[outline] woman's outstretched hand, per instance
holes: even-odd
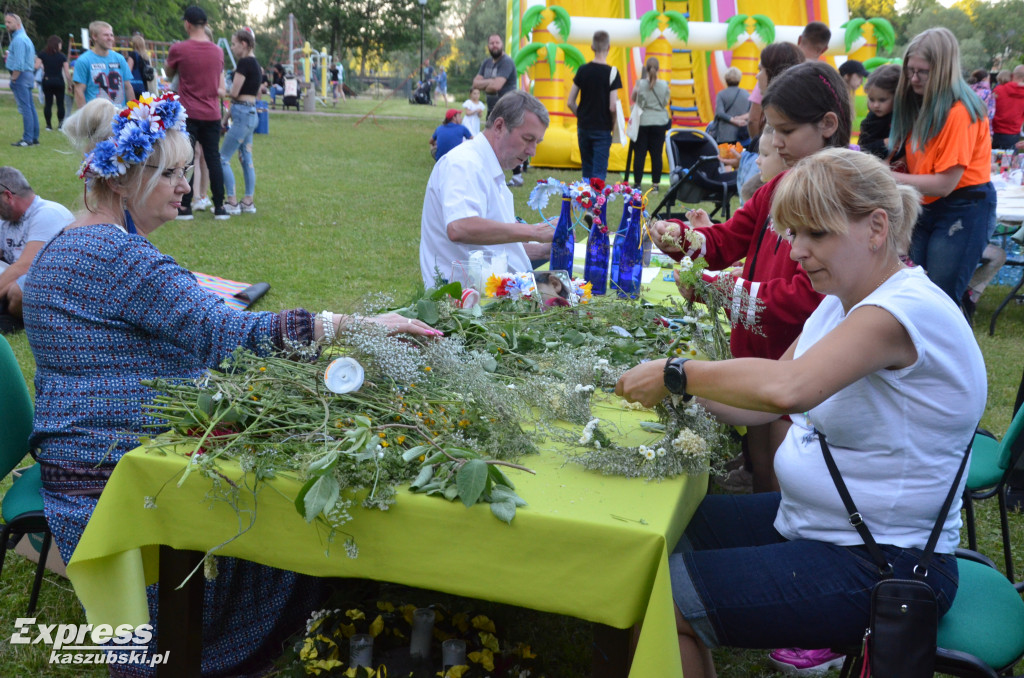
[[[389,329],[389,334],[407,334],[421,336],[434,337],[443,336],[443,332],[433,328],[426,323],[420,320],[407,318],[396,313],[387,313],[370,317],[367,320],[383,325]]]
[[[648,361],[631,369],[621,376],[616,385],[615,394],[631,402],[638,402],[648,408],[652,407],[669,395],[669,391],[664,386],[664,374],[666,359]]]

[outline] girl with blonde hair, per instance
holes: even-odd
[[[683,672],[688,678],[716,675],[710,649],[718,646],[828,648],[858,646],[868,625],[873,587],[884,575],[870,555],[833,485],[821,447],[825,440],[857,507],[897,579],[917,576],[935,591],[939,616],[948,610],[956,593],[961,496],[966,478],[960,477],[949,512],[940,514],[945,494],[952,488],[985,405],[987,390],[985,365],[972,331],[954,303],[917,267],[905,267],[900,258],[919,210],[917,190],[899,183],[880,159],[844,148],[828,148],[802,159],[779,181],[771,211],[775,232],[786,239],[791,255],[825,299],[803,324],[803,331],[779,359],[746,358],[718,361],[673,359],[646,362],[622,375],[615,392],[649,407],[671,395],[697,397],[696,402],[729,424],[760,424],[789,413],[793,423],[774,460],[781,491],[749,495],[707,495],[669,559]],[[915,572],[937,518],[941,523],[939,540],[924,577]],[[793,674],[794,664],[774,659],[775,664]]]

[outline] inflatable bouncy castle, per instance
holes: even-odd
[[[892,28],[883,20],[850,19],[846,0],[794,0],[767,4],[756,0],[564,0],[508,0],[508,47],[520,75],[520,87],[531,91],[547,106],[552,122],[533,162],[537,166],[568,168],[580,166],[575,117],[565,104],[576,68],[593,57],[590,46],[595,30],[608,31],[612,47],[607,61],[621,73],[620,107],[628,119],[630,95],[648,56],[657,56],[661,65],[659,77],[670,83],[672,127],[704,127],[713,119],[716,93],[725,87],[724,72],[734,65],[744,74],[740,87],[750,90],[754,85],[761,48],[775,41],[796,42],[808,22],[819,21],[829,25],[832,35],[828,50],[823,58],[837,66],[848,57],[864,61],[876,56],[876,29],[880,38],[887,39]],[[627,149],[613,144],[608,170],[623,171]]]

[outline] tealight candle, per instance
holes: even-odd
[[[356,634],[350,637],[350,657],[349,666],[353,668],[362,667],[370,668],[372,664],[373,648],[373,636],[369,634]]]

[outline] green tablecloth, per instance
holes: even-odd
[[[461,504],[402,491],[389,512],[353,509],[354,520],[347,526],[359,544],[359,558],[349,560],[339,542],[326,554],[325,532],[320,526],[306,524],[291,503],[300,483],[283,477],[240,501],[257,512],[253,527],[218,553],[312,575],[377,579],[568,615],[621,628],[643,623],[630,676],[681,677],[667,558],[706,491],[707,476],[653,482],[605,476],[584,470],[550,449],[523,461],[537,476],[513,470],[508,474],[529,505],[520,509],[511,526],[497,521],[484,503],[468,509]],[[149,621],[144,585],[158,581],[159,544],[202,552],[231,538],[239,531],[240,520],[227,504],[204,499],[211,481],[194,474],[179,488],[175,485],[188,459],[175,454],[148,453],[140,449],[127,454],[118,464],[66,570],[92,624],[141,624]],[[600,404],[595,410],[635,440],[655,437],[638,429],[639,414]],[[237,480],[243,475],[237,465],[224,465],[228,475]],[[145,498],[155,496],[157,508],[144,509]]]

